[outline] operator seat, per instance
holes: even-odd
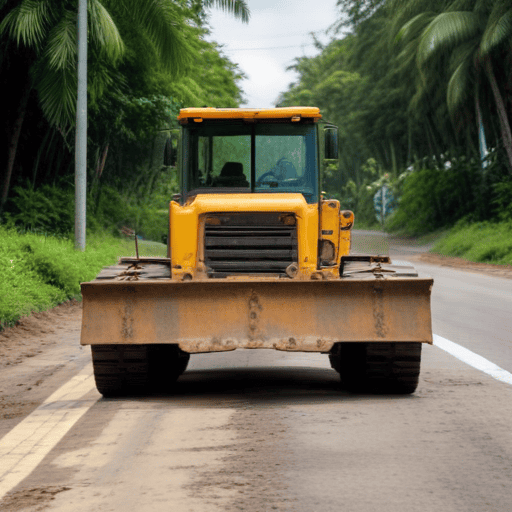
[[[243,164],[239,162],[226,162],[223,167],[219,176],[215,180],[215,187],[243,187],[247,188],[250,186],[243,172]]]

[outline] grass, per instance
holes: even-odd
[[[505,265],[512,265],[512,222],[504,222],[498,223],[482,222],[471,224],[460,224],[456,226],[442,237],[433,247],[432,252],[447,256],[459,257],[469,261],[489,263]]]
[[[0,270],[2,277],[0,281],[0,331],[4,326],[12,325],[22,316],[38,311],[43,311],[72,298],[80,298],[80,283],[94,278],[103,267],[115,263],[120,256],[135,256],[135,245],[133,241],[115,238],[107,234],[89,236],[86,249],[83,253],[74,249],[74,241],[65,237],[61,238],[31,233],[21,234],[13,230],[8,230],[0,226]],[[139,252],[140,256],[166,256],[166,245],[153,242],[139,241]]]

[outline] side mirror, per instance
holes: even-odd
[[[173,144],[173,138],[169,137],[166,141],[164,149],[164,166],[176,166],[177,156],[177,151]]]
[[[338,160],[338,128],[335,126],[328,126],[324,129],[325,139],[325,159]]]

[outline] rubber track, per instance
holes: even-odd
[[[182,351],[175,345],[95,345],[91,346],[95,381],[99,392],[106,397],[145,393],[152,390],[168,391],[175,381],[186,369],[190,356]]]
[[[346,389],[359,393],[363,392],[378,393],[409,394],[414,392],[418,385],[421,362],[421,343],[399,342],[401,343],[340,343],[335,349],[334,354],[330,355],[331,364],[335,370],[339,371],[342,383]]]
[[[148,348],[145,346],[131,345],[107,346],[91,345],[94,374],[97,388],[100,393],[105,396],[116,396],[128,393],[140,393],[149,387],[149,367]]]

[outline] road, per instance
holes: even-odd
[[[3,417],[0,421],[0,491],[2,512],[27,511],[274,511],[506,511],[512,506],[512,386],[468,365],[437,346],[424,346],[419,391],[407,397],[353,395],[340,388],[336,372],[330,369],[326,356],[262,351],[242,351],[194,356],[172,395],[107,400],[100,397],[92,384],[89,349],[79,349],[79,315],[74,315],[62,330],[43,336],[57,341],[15,364],[3,368],[0,378]],[[434,332],[512,372],[512,280],[414,262],[419,269],[435,278],[432,306]],[[414,256],[413,252],[392,244],[387,248],[396,259]]]

